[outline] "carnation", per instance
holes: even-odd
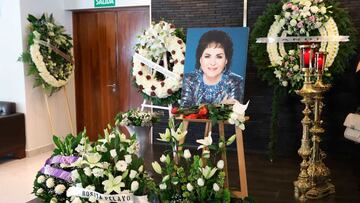
[[[37,178],[37,183],[41,184],[42,183],[45,181],[45,176],[42,175]]]
[[[66,187],[62,184],[60,184],[56,186],[55,189],[55,193],[58,194],[62,194],[66,189]]]
[[[52,178],[48,178],[46,181],[46,185],[49,189],[50,188],[54,187],[54,179]]]

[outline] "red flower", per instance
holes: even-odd
[[[197,119],[199,115],[197,114],[191,113],[193,114],[190,114],[183,117],[186,119]]]
[[[203,107],[200,107],[198,114],[201,116],[206,116],[208,113],[208,108],[207,110],[206,106],[201,106]]]
[[[174,114],[178,114],[179,110],[179,108],[178,107],[174,107],[171,109],[171,113]]]

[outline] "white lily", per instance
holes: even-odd
[[[198,148],[198,150],[206,147],[212,144],[213,141],[211,136],[211,132],[209,132],[209,135],[203,139],[199,139],[195,141],[200,144],[201,144]]]
[[[85,155],[85,160],[83,160],[83,163],[88,164],[90,168],[98,167],[101,168],[104,166],[100,163],[99,163],[102,157],[99,153],[88,153],[86,154]]]
[[[233,110],[232,108],[233,112],[234,112],[238,114],[245,114],[245,112],[248,107],[249,101],[244,105],[237,101],[233,106]]]
[[[124,187],[125,187],[125,183],[120,181],[122,181],[122,176],[118,176],[114,178],[112,174],[108,174],[109,179],[102,182],[102,183],[104,186],[104,190],[105,190],[107,194],[109,194],[113,191],[114,191],[119,194],[121,192],[121,188]]]
[[[169,142],[171,138],[171,134],[169,129],[167,128],[165,132],[166,133],[159,133],[160,137],[160,140],[158,137],[157,140],[165,142]]]
[[[155,162],[152,162],[152,166],[155,172],[161,175],[162,173],[162,169],[160,165],[157,161],[153,161]]]
[[[206,168],[201,168],[200,170],[202,173],[205,179],[209,179],[214,175],[217,170],[217,168],[211,168],[208,166],[204,167]]]
[[[173,129],[171,129],[171,136],[175,138],[175,140],[179,141],[181,140],[186,136],[187,132],[188,131],[183,131],[182,125],[180,125],[178,129],[176,131]]]

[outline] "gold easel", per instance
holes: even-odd
[[[240,190],[231,190],[231,196],[237,198],[243,198],[248,196],[247,182],[244,151],[242,130],[238,127],[235,127],[236,137],[237,152],[238,162],[238,167],[240,179]],[[205,128],[204,137],[207,137],[209,133],[212,129],[212,121],[208,119],[193,119],[177,118],[182,121],[184,130],[187,130],[190,122],[195,123],[204,123],[206,124]],[[222,158],[224,162],[224,166],[225,178],[224,187],[229,188],[228,173],[228,167],[226,153],[226,149],[222,154]],[[222,121],[218,121],[220,139],[225,139],[224,125],[230,123]],[[181,146],[185,141],[185,137],[179,143]],[[249,120],[249,117],[246,117],[246,120]]]

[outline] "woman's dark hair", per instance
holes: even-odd
[[[232,57],[233,53],[233,45],[232,41],[230,37],[226,32],[218,30],[212,30],[203,34],[200,39],[196,51],[196,68],[199,69],[200,67],[200,59],[205,49],[209,47],[210,44],[215,44],[216,48],[223,48],[225,53],[225,56],[227,60],[227,63],[225,67],[225,71],[227,71],[231,64]]]

